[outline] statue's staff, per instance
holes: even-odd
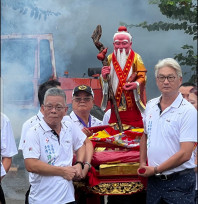
[[[99,54],[97,56],[98,59],[102,61],[103,66],[108,66],[108,60],[106,56],[107,50],[104,46],[99,40],[100,40],[102,34],[102,30],[101,25],[98,25],[91,36],[96,47],[99,51]],[[123,132],[123,129],[120,117],[118,110],[118,109],[115,98],[112,87],[109,74],[108,76],[107,74],[107,79],[109,90],[109,97],[113,105],[116,117],[118,123],[119,131],[122,132]],[[101,109],[102,107],[103,111],[106,107],[107,101],[107,94],[105,99],[103,98]],[[104,96],[105,98],[105,95]]]

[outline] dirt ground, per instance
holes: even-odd
[[[28,172],[24,169],[16,171],[9,171],[2,181],[2,187],[5,195],[6,203],[7,204],[24,204],[25,202],[25,194],[29,187],[28,176]]]

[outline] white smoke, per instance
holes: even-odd
[[[24,34],[35,34],[52,33],[54,38],[56,68],[59,76],[63,76],[65,70],[69,71],[69,77],[82,77],[89,67],[98,67],[102,66],[101,62],[97,60],[96,56],[98,52],[93,43],[91,37],[94,30],[98,24],[101,24],[103,31],[102,36],[100,41],[108,48],[108,55],[113,51],[113,36],[122,21],[128,24],[137,24],[146,20],[148,23],[152,23],[156,21],[163,20],[167,21],[167,19],[160,13],[159,8],[155,5],[148,4],[148,1],[140,0],[139,1],[133,0],[114,1],[112,0],[88,0],[84,1],[80,0],[47,0],[34,0],[34,5],[41,9],[61,13],[57,16],[53,15],[47,16],[46,21],[42,16],[40,20],[30,17],[30,8],[26,14],[24,14],[19,12],[19,10],[15,10],[11,7],[5,6],[1,9],[2,24],[1,29],[1,34],[11,34],[15,33]],[[181,52],[181,46],[184,44],[192,44],[190,37],[182,32],[184,31],[171,31],[165,32],[161,31],[157,32],[149,32],[145,29],[135,28],[127,29],[133,35],[132,49],[139,54],[140,54],[148,71],[147,74],[147,98],[149,99],[157,96],[159,93],[154,81],[154,67],[158,60],[168,57],[174,57],[174,54]],[[184,81],[188,81],[189,75],[184,76]],[[24,67],[24,71],[20,71],[22,77],[25,72],[25,68]],[[14,77],[14,75],[10,75],[10,77]]]

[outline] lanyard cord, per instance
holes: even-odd
[[[84,127],[88,127],[87,126],[84,122],[79,116],[75,114],[78,119],[82,124]],[[89,114],[88,124],[89,122],[89,127],[91,127],[91,116]]]

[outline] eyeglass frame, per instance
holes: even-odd
[[[171,75],[172,76],[165,76],[161,75],[163,76],[157,76],[157,78],[160,82],[164,82],[167,78],[168,82],[173,82],[174,81],[176,77]],[[171,77],[171,81],[170,79]],[[162,79],[163,79],[163,80],[162,81]]]
[[[61,111],[65,108],[67,108],[67,106],[61,106],[59,105],[55,106],[48,104],[50,105],[42,105],[49,111],[50,111],[54,109],[57,111]]]
[[[73,100],[77,103],[80,103],[82,101],[87,102],[91,102],[89,101],[93,100],[93,97],[73,97],[72,100]],[[87,100],[88,99],[90,100]]]

